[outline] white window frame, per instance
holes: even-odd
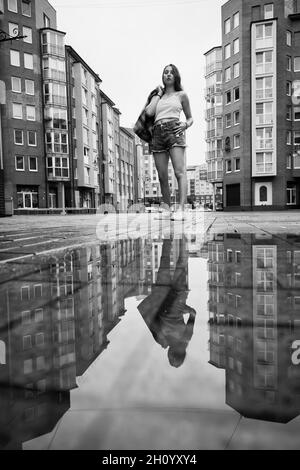
[[[227,67],[225,70],[225,83],[228,83],[231,79],[231,67]]]
[[[26,105],[26,120],[29,121],[36,121],[36,110],[35,106],[31,105]],[[28,111],[30,110],[34,110],[34,111],[33,115],[34,114],[33,118],[29,118],[29,113]]]
[[[235,149],[240,148],[240,134],[235,134],[233,137],[233,148]],[[236,141],[238,137],[239,139],[239,145],[236,145]]]
[[[24,68],[29,70],[33,70],[34,68],[33,54],[24,53]],[[28,63],[28,59],[29,61],[31,63]]]
[[[227,18],[224,22],[224,34],[228,34],[231,30],[231,18]]]
[[[265,20],[270,19],[272,19],[274,16],[274,5],[273,3],[269,3],[264,5],[264,18]],[[268,7],[272,7],[272,8],[269,13],[268,11]]]
[[[240,158],[234,158],[234,172],[238,172],[241,171],[240,168]],[[239,161],[239,167],[237,170],[236,165],[237,161]]]
[[[12,76],[11,78],[11,82],[12,92],[17,93],[21,93],[22,91],[22,81],[20,77],[16,77]],[[19,88],[17,89],[15,88],[14,90],[14,82],[16,79],[19,85]]]
[[[31,131],[27,131],[27,140],[28,146],[32,147],[36,147],[37,145],[37,132],[33,130],[29,130]],[[35,142],[34,144],[30,144],[29,141],[29,134],[30,132],[34,134],[35,138]]]
[[[17,119],[22,120],[23,118],[23,107],[21,103],[12,103],[13,117],[15,119]],[[21,109],[21,115],[17,113],[15,113],[16,108],[17,106],[20,111]],[[16,114],[18,115],[15,115]]]
[[[237,29],[235,28],[239,27],[240,21],[240,16],[239,12],[236,12],[233,16],[233,29]],[[237,22],[236,20],[237,18]]]
[[[25,94],[32,96],[36,95],[35,94],[35,84],[34,80],[32,80],[26,79],[25,82]],[[28,86],[29,84],[33,85],[33,92],[31,93],[29,93]]]
[[[240,51],[240,43],[239,38],[236,38],[233,42],[233,55],[235,55],[239,53]]]
[[[293,120],[297,122],[298,121],[300,121],[300,106],[294,106],[293,109]],[[296,112],[299,116],[296,120]]]
[[[292,131],[288,130],[286,133],[286,145],[291,145],[292,143]]]
[[[233,90],[233,96],[234,102],[236,102],[240,100],[240,87],[235,87]],[[238,90],[239,96],[236,100],[235,94],[236,90]]]
[[[286,32],[286,42],[287,46],[291,46],[292,44],[292,32],[288,30]]]
[[[24,144],[24,134],[23,130],[19,129],[14,129],[14,144],[19,146],[23,146]],[[22,136],[22,143],[17,143],[16,140],[16,132],[21,132]]]
[[[287,71],[292,71],[292,57],[289,55],[287,55]]]
[[[294,187],[288,187],[286,188],[287,194],[287,205],[296,205],[297,203],[296,188],[296,184],[292,186]],[[293,203],[293,199],[294,197],[294,201]]]
[[[27,17],[31,17],[32,15],[32,4],[30,0],[26,1],[27,0],[21,0],[21,5],[22,15]],[[24,4],[30,5],[30,13],[28,14],[25,13],[24,8],[23,9]]]
[[[231,56],[231,44],[229,43],[230,44],[226,44],[224,48],[224,58],[225,60],[230,58]]]
[[[15,158],[15,170],[21,172],[25,172],[25,157],[22,155],[16,155]],[[23,168],[17,168],[17,159],[20,158],[21,158],[23,162]]]
[[[273,170],[274,163],[273,160],[273,153],[270,151],[257,151],[256,154],[255,166],[257,174],[270,174]],[[258,155],[262,155],[263,159],[262,163],[258,163]],[[266,157],[270,155],[271,155],[271,161],[267,161]],[[263,166],[263,171],[259,170],[258,168],[259,164],[261,166]],[[272,166],[271,170],[267,169],[267,165],[272,165]]]
[[[294,72],[300,72],[300,56],[295,56],[294,59]],[[296,68],[296,60],[298,60],[298,65]]]
[[[225,162],[225,169],[226,173],[231,173],[232,171],[232,163],[231,159],[226,159]]]
[[[225,115],[225,126],[226,128],[230,128],[232,125],[232,115],[233,114],[229,113]],[[229,119],[229,123],[228,125],[228,121]]]
[[[10,65],[16,67],[20,67],[20,52],[16,50],[12,49],[10,51]],[[16,59],[16,61],[12,60],[15,59]],[[16,63],[13,63],[14,62]]]
[[[235,110],[233,114],[233,118],[234,126],[235,126],[240,124],[240,111],[238,110],[236,112]],[[237,113],[239,115],[239,119],[237,122],[236,117]]]
[[[240,62],[238,62],[234,64],[233,67],[233,78],[238,78],[240,75]]]
[[[27,36],[23,38],[23,41],[26,43],[32,44],[32,28],[24,26],[23,27],[23,36]]]
[[[18,12],[18,7],[17,0],[7,0],[7,5],[8,11],[10,11],[16,13]]]

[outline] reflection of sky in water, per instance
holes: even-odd
[[[238,423],[242,432],[241,445],[256,437],[250,420],[239,421],[241,416],[255,419],[258,431],[267,425],[268,433],[278,433],[275,422],[289,422],[281,431],[280,440],[286,447],[296,445],[290,435],[298,421],[300,378],[297,365],[291,362],[294,342],[300,338],[298,329],[300,258],[300,244],[297,238],[285,236],[260,239],[254,235],[220,235],[212,239],[189,242],[183,247],[179,239],[172,242],[139,240],[76,250],[64,256],[43,259],[41,264],[19,266],[10,274],[14,280],[2,279],[1,290],[7,300],[1,307],[0,354],[1,406],[5,411],[0,420],[0,445],[4,448],[15,448],[24,443],[23,448],[30,449],[46,448],[54,443],[55,448],[131,448],[160,448],[176,446],[176,429],[185,430],[181,448],[224,448]],[[178,330],[184,331],[192,309],[196,311],[195,322],[185,338],[186,356],[180,367],[172,367],[168,359],[168,336],[174,333],[164,327],[166,314],[179,322],[178,309],[180,302],[190,307],[189,313],[179,308],[182,316]],[[183,297],[175,281],[177,265],[187,280],[187,292]],[[172,303],[177,294],[176,311],[159,307],[165,291],[168,296],[171,290]],[[145,317],[141,304],[146,305],[151,321]],[[24,298],[21,304],[16,299],[21,291]],[[155,340],[158,331],[165,337],[159,341]],[[16,424],[7,431],[8,421]],[[157,321],[158,310],[164,319]]]

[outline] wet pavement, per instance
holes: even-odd
[[[31,224],[20,218],[12,219],[0,227],[0,449],[38,450],[43,449],[168,449],[172,450],[233,449],[299,449],[300,436],[300,215],[285,213],[279,216],[231,215],[208,213],[191,217],[185,225],[156,220],[143,214],[121,219],[117,231],[111,218],[63,218],[33,219]]]

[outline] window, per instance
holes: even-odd
[[[287,145],[291,145],[292,139],[292,133],[291,131],[287,131],[286,136],[286,143]]]
[[[18,119],[22,119],[23,117],[22,108],[22,104],[14,103],[13,104],[13,118]]]
[[[239,61],[237,64],[236,62],[233,66],[233,74],[234,78],[238,78],[240,74],[240,66]]]
[[[240,122],[240,113],[239,111],[235,111],[233,115],[234,117],[234,125],[238,125]]]
[[[260,128],[256,129],[257,141],[257,148],[260,149],[265,149],[263,148],[269,149],[273,147],[273,129],[270,127],[266,127],[264,128]]]
[[[233,53],[234,55],[238,53],[239,53],[239,38],[238,38],[234,40],[233,43]]]
[[[286,34],[286,44],[289,46],[293,45],[292,44],[292,33],[289,31],[287,31]]]
[[[256,55],[256,73],[259,74],[269,73],[273,71],[273,55],[272,51],[265,51],[263,52],[257,52]]]
[[[16,156],[15,159],[15,169],[18,171],[25,171],[25,169],[24,156]]]
[[[287,192],[287,205],[296,205],[296,186],[297,185],[288,183]]]
[[[226,160],[226,172],[228,173],[232,171],[232,164],[231,160]]]
[[[274,7],[273,3],[268,4],[264,5],[264,17],[265,19],[269,19],[274,17]]]
[[[292,107],[289,105],[287,105],[286,112],[286,118],[287,120],[291,120],[292,118]]]
[[[37,136],[36,131],[28,131],[27,134],[28,145],[31,146],[35,146],[33,147],[37,146]]]
[[[34,106],[28,105],[26,107],[26,116],[27,120],[34,121],[36,120],[36,111]]]
[[[300,131],[295,131],[294,134],[294,145],[300,145]]]
[[[300,121],[300,107],[294,107],[294,121]]]
[[[21,78],[16,77],[12,77],[11,79],[12,87],[12,91],[16,93],[21,93]]]
[[[18,11],[17,4],[17,0],[8,0],[8,9],[9,11],[17,13]]]
[[[27,208],[31,209],[38,208],[38,192],[37,187],[33,186],[17,186],[17,188],[18,208]]]
[[[25,80],[25,92],[26,94],[34,96],[35,92],[35,84],[33,80]]]
[[[292,67],[292,60],[291,56],[287,56],[287,70],[290,71],[291,71]]]
[[[47,168],[48,176],[51,177],[69,178],[69,162],[68,158],[62,157],[48,157],[47,160]]]
[[[29,0],[22,0],[21,2],[22,14],[25,16],[31,17],[31,1]]]
[[[238,27],[239,25],[239,12],[238,12],[234,14],[233,17],[233,27],[234,29]]]
[[[225,59],[226,59],[230,58],[231,52],[231,45],[229,44],[227,44],[224,49],[224,55]]]
[[[260,174],[271,173],[273,170],[273,159],[272,152],[258,152],[256,155],[256,172]],[[262,202],[261,198],[259,202]]]
[[[227,114],[225,116],[225,124],[226,128],[227,128],[231,127],[231,113]]]
[[[23,337],[23,349],[24,351],[32,348],[31,335],[27,335]]]
[[[32,44],[32,29],[28,27],[25,27],[24,25],[23,30],[23,36],[27,36],[23,38],[24,42]]]
[[[300,70],[300,57],[298,56],[297,55],[294,59],[294,70],[295,72],[299,72]]]
[[[230,104],[231,102],[231,91],[227,91],[226,94],[226,104]]]
[[[44,26],[45,28],[49,28],[50,26],[50,20],[48,16],[44,14]]]
[[[286,92],[287,96],[291,96],[292,90],[292,82],[288,81],[286,83]]]
[[[256,98],[257,100],[264,99],[268,99],[273,97],[273,81],[272,77],[267,77],[263,78],[257,78],[256,81]]]
[[[23,135],[23,131],[18,129],[15,129],[14,132],[14,141],[15,145],[24,145]]]
[[[234,101],[238,101],[240,98],[240,91],[239,87],[238,87],[234,89]]]
[[[273,32],[272,23],[268,23],[270,24],[260,24],[256,26],[256,39],[258,40],[263,39],[272,38]]]
[[[234,159],[234,171],[240,171],[240,160],[241,159],[238,158]]]
[[[258,125],[265,124],[269,124],[273,122],[273,105],[272,101],[267,103],[256,103],[256,124]]]
[[[24,68],[28,69],[33,70],[33,55],[31,54],[24,53]]]
[[[24,374],[28,374],[32,373],[33,369],[33,360],[31,359],[26,359],[28,360],[24,360]]]
[[[293,154],[295,155],[293,157],[294,159],[293,163],[294,169],[299,169],[300,167],[300,153],[298,152]]]
[[[225,82],[227,82],[231,80],[231,68],[229,67],[225,69]]]
[[[234,135],[233,138],[233,147],[235,148],[239,148],[240,146],[240,135]]]
[[[35,335],[35,338],[36,346],[43,346],[44,344],[44,333],[39,333]]]
[[[229,18],[225,20],[224,25],[224,33],[227,34],[230,32],[231,28],[231,19]]]
[[[20,51],[10,50],[10,64],[13,66],[20,67]]]
[[[29,156],[28,159],[28,163],[29,171],[33,172],[37,172],[38,170],[38,168],[37,157],[33,157]]]
[[[287,154],[286,163],[286,167],[287,169],[291,169],[292,165],[292,157],[290,153],[288,156]]]

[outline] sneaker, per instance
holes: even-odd
[[[173,221],[184,221],[185,219],[185,215],[183,211],[177,211],[172,214],[171,219]]]

